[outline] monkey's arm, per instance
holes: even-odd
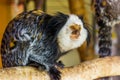
[[[109,76],[113,76],[120,75],[120,57],[116,57],[118,56],[114,57],[111,57],[101,58],[90,61],[88,61],[76,66],[62,69],[60,71],[62,72],[61,76],[61,80],[79,80],[77,79],[82,80],[91,80],[96,79],[102,77]],[[49,76],[46,72],[42,71],[38,71],[38,69],[30,67],[13,67],[15,68],[11,68],[1,69],[0,72],[0,79],[3,80],[30,80],[30,79],[35,80],[50,80]],[[117,65],[117,69],[116,67]]]

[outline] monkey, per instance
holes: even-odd
[[[61,72],[56,68],[59,67],[61,68],[65,66],[64,65],[61,61],[58,61],[58,60],[61,56],[66,54],[67,52],[80,46],[86,41],[89,43],[90,39],[90,32],[87,26],[85,26],[85,24],[81,17],[78,16],[73,14],[69,14],[69,15],[59,12],[54,15],[51,15],[44,12],[40,10],[31,10],[33,11],[29,11],[23,12],[18,15],[12,20],[9,22],[3,35],[1,46],[1,52],[3,68],[9,67],[20,66],[31,66],[39,68],[40,67],[47,72],[50,76],[51,80],[60,80],[61,76],[60,77]]]

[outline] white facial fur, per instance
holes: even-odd
[[[78,16],[71,14],[73,15],[69,15],[69,17],[66,23],[60,31],[58,35],[58,42],[61,52],[64,52],[78,47],[82,45],[86,39],[87,37],[87,30],[83,27],[83,23],[78,17]],[[81,30],[80,28],[80,34],[77,39],[71,39],[70,36],[72,32],[72,30],[70,28],[71,25],[75,25],[74,24],[80,25]]]

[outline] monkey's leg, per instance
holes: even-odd
[[[8,67],[21,66],[26,66],[28,64],[28,60],[29,54],[24,53],[27,51],[22,52],[24,51],[20,50],[20,48],[15,48],[14,50],[9,53],[4,54],[0,55],[2,56],[2,63],[3,67]]]
[[[31,54],[29,58],[30,61],[33,61],[43,66],[42,67],[44,67],[45,69],[48,73],[50,75],[51,80],[60,80],[60,78],[61,76],[60,76],[61,72],[55,66],[56,65],[56,62],[53,62],[45,57],[43,56],[39,56],[40,55],[32,54],[32,55]],[[41,67],[41,66],[40,67]]]

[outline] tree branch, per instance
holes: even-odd
[[[62,72],[61,77],[62,75],[62,79],[60,80],[91,80],[96,79],[102,77],[111,76],[120,75],[120,57],[114,56],[116,57],[112,57],[100,58],[90,61],[85,62],[80,64],[79,65],[67,68],[61,69],[59,70]],[[35,68],[29,67],[14,67],[12,68],[0,69],[0,80],[50,80],[49,76],[45,71],[41,71]]]

